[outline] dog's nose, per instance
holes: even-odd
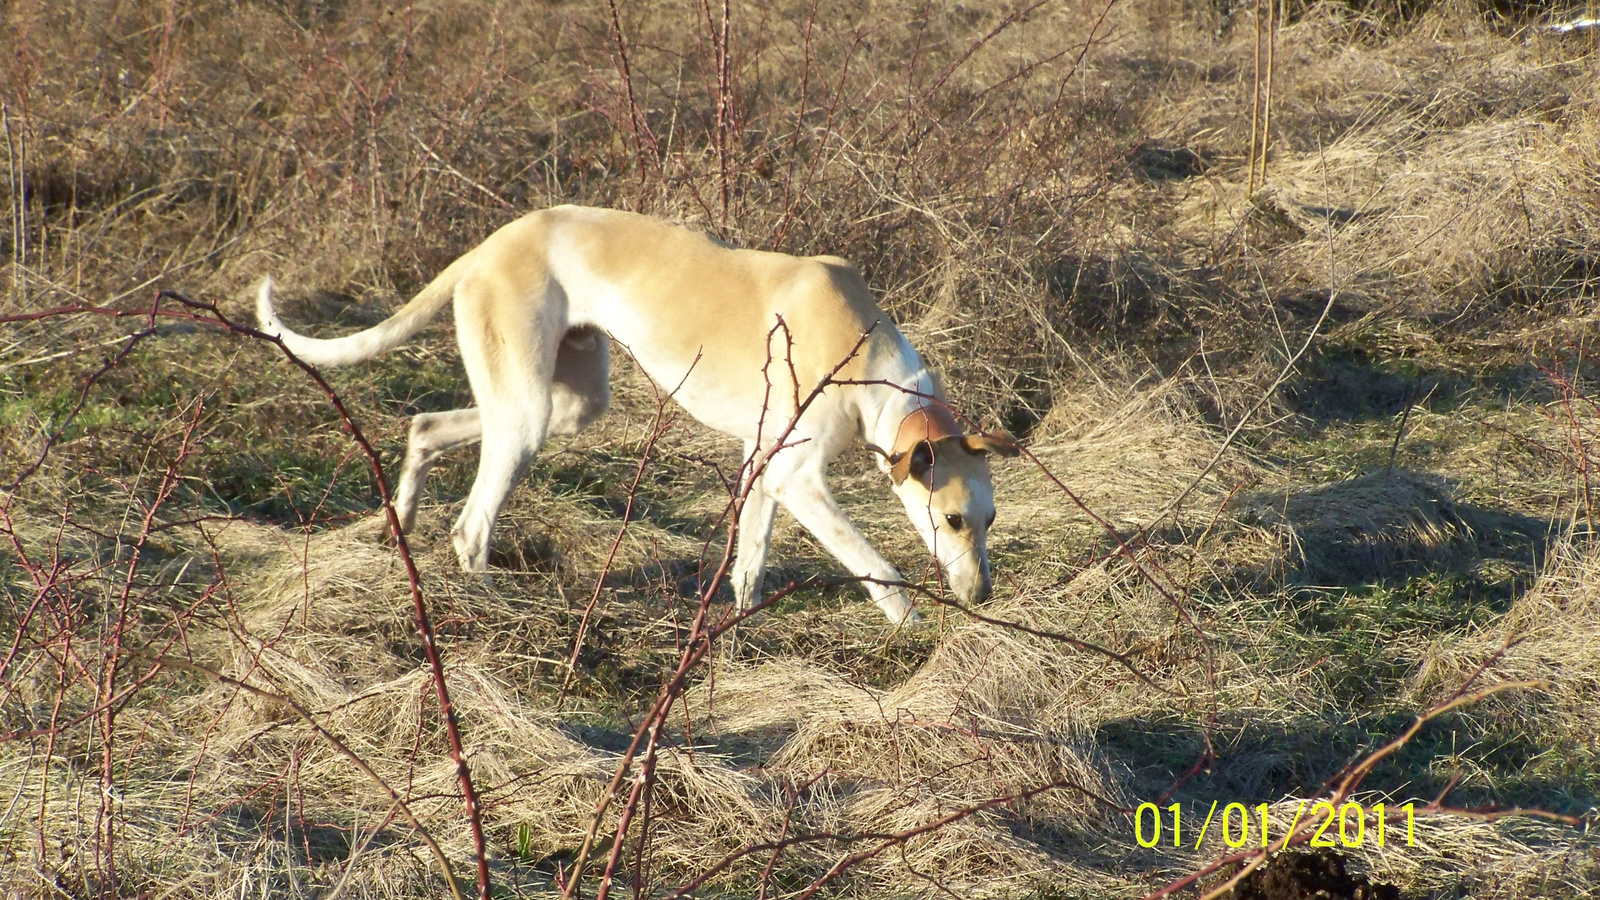
[[[992,594],[992,581],[986,578],[980,583],[980,585],[972,602],[985,602]]]

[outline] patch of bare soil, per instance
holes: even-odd
[[[1362,875],[1351,875],[1346,871],[1344,858],[1330,849],[1314,852],[1296,852],[1279,855],[1266,866],[1247,875],[1229,894],[1231,900],[1350,900],[1400,900],[1401,894],[1396,886],[1383,883],[1373,883]]]

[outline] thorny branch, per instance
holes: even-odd
[[[395,544],[405,568],[415,615],[416,626],[426,653],[462,796],[472,837],[477,867],[478,900],[490,900],[490,878],[487,848],[478,800],[460,733],[459,723],[451,700],[435,632],[421,588],[421,577],[400,524],[386,476],[380,458],[339,396],[315,368],[294,355],[279,338],[230,320],[213,302],[194,300],[172,291],[162,291],[159,296],[174,299],[187,307],[208,313],[218,323],[232,332],[276,345],[289,361],[306,373],[317,385],[337,412],[341,421],[370,464]]]
[[[770,593],[752,608],[714,618],[714,601],[730,569],[737,543],[738,514],[756,481],[776,454],[794,445],[796,427],[807,410],[828,387],[884,383],[840,377],[841,371],[858,356],[872,332],[870,328],[833,370],[802,396],[792,357],[792,336],[781,319],[769,335],[769,363],[775,360],[770,339],[782,331],[791,386],[793,414],[767,447],[758,446],[731,487],[723,551],[710,577],[701,580],[694,617],[677,664],[639,725],[591,816],[583,844],[564,882],[564,896],[577,896],[610,807],[621,801],[596,897],[606,898],[624,862],[630,832],[644,811],[634,863],[642,870],[647,844],[649,803],[657,784],[657,761],[669,715],[693,673],[705,662],[720,638],[745,620],[798,591],[824,584],[862,583],[862,578],[796,580]],[[374,450],[339,397],[315,369],[292,355],[278,340],[227,318],[214,304],[163,291],[149,309],[138,312],[89,307],[69,307],[47,312],[54,315],[93,315],[143,318],[145,327],[129,336],[129,345],[91,378],[97,378],[121,361],[138,341],[155,334],[156,319],[167,318],[207,323],[251,339],[272,342],[319,386],[371,466],[399,552],[406,568],[416,616],[444,720],[474,842],[480,898],[488,896],[489,874],[480,810],[446,682],[434,632],[420,588],[420,578],[393,509],[384,472]],[[163,670],[194,671],[241,691],[285,704],[320,738],[353,763],[392,800],[393,812],[404,818],[435,857],[457,897],[460,889],[446,856],[400,794],[335,735],[322,726],[309,710],[287,697],[170,654],[167,648],[149,649],[112,647],[112,664],[102,670],[99,699],[90,710],[65,721],[53,715],[50,727],[28,733],[53,737],[64,728],[99,716],[109,737],[115,708]],[[754,854],[771,853],[766,872],[786,848],[808,844],[871,845],[843,855],[801,891],[801,897],[810,897],[853,867],[957,821],[985,811],[1005,807],[1048,791],[1073,790],[1114,811],[1122,808],[1071,779],[1061,779],[965,806],[921,825],[894,833],[790,833],[788,824],[775,840],[753,842],[712,863],[671,896],[685,896],[730,867]],[[1496,654],[1452,696],[1421,714],[1410,728],[1392,742],[1357,761],[1340,774],[1328,797],[1336,804],[1353,794],[1378,764],[1407,744],[1426,724],[1449,711],[1506,690],[1539,687],[1538,682],[1506,682],[1469,694],[1470,684],[1499,658]],[[1008,621],[981,613],[916,583],[895,585],[956,609],[987,625],[1014,630],[1108,658],[1153,690],[1171,693],[1138,669],[1128,655],[1064,634]],[[1076,505],[1105,529],[1134,568],[1184,616],[1210,649],[1204,633],[1163,581],[1172,581],[1159,566],[1133,550],[1110,523],[1099,517],[1035,456],[1027,457]],[[1230,866],[1238,866],[1228,886],[1260,865],[1276,850],[1308,841],[1314,822],[1287,833],[1272,849],[1228,855],[1152,894],[1152,898],[1168,896]],[[24,622],[48,607],[63,578],[73,577],[59,562],[50,567],[30,566],[36,585]],[[1574,819],[1537,810],[1461,809],[1443,805],[1449,787],[1420,812],[1485,817],[1533,815],[1575,824]],[[673,393],[658,393],[658,410],[633,484],[636,489],[655,444],[668,424],[666,405]],[[149,663],[147,669],[130,682],[116,683],[114,662],[117,653]],[[156,503],[147,506],[142,535],[148,536],[156,526],[155,512],[169,491],[178,460],[170,463]],[[52,441],[58,439],[74,415],[84,407],[91,385],[86,385],[71,412],[54,428]],[[197,404],[185,432],[185,447],[191,442],[201,413]],[[85,664],[69,645],[61,659],[88,673]],[[3,318],[0,322],[37,320],[47,317],[37,313]],[[182,303],[182,311],[160,307],[162,298]],[[9,665],[20,645],[14,641],[0,670]],[[49,442],[29,471],[36,471],[50,451]],[[598,602],[602,572],[585,614]],[[125,609],[132,581],[125,581],[122,603]],[[618,798],[624,781],[631,783],[625,797]],[[1214,669],[1208,658],[1208,677],[1214,678]],[[110,763],[104,764],[105,778],[110,778]],[[774,385],[768,380],[768,401]],[[9,510],[10,496],[0,512]],[[14,528],[9,528],[13,542],[17,540]],[[635,890],[643,886],[636,874]]]
[[[1426,724],[1452,710],[1510,690],[1539,689],[1546,686],[1543,681],[1504,681],[1468,695],[1460,690],[1421,713],[1406,731],[1389,743],[1353,763],[1338,787],[1328,794],[1308,803],[1326,801],[1337,809],[1355,792],[1377,764],[1409,743]],[[1241,866],[1234,874],[1202,895],[1201,900],[1213,900],[1226,894],[1248,874],[1266,863],[1273,855],[1287,847],[1307,844],[1317,832],[1320,819],[1313,819],[1294,826],[1270,847],[1228,854],[1146,896],[1143,900],[1159,900],[1199,883],[1211,875],[1235,865]],[[1428,804],[1415,806],[1414,811],[1418,815],[1443,814],[1489,819],[1513,816],[1534,816],[1564,823],[1576,827],[1582,823],[1578,818],[1535,809],[1499,808],[1463,809],[1445,806],[1443,800],[1453,783]],[[1385,811],[1386,822],[1405,815],[1401,809]],[[1486,662],[1479,673],[1491,663]]]
[[[247,338],[274,344],[294,365],[304,371],[322,391],[370,465],[407,575],[418,632],[422,639],[464,801],[476,857],[479,900],[488,900],[490,888],[487,847],[482,828],[480,811],[434,630],[421,589],[420,575],[404,535],[400,531],[385,473],[378,455],[340,397],[316,369],[298,358],[277,338],[229,319],[213,302],[194,300],[174,291],[160,291],[149,309],[138,313],[102,307],[76,306],[0,317],[0,325],[71,315],[88,314],[120,318],[136,315],[146,318],[148,325],[131,337],[130,344],[89,379],[76,404],[56,429],[39,456],[16,481],[18,485],[42,465],[53,445],[73,418],[82,410],[94,381],[119,364],[138,341],[155,333],[155,319],[173,319],[210,324]],[[107,717],[103,726],[109,731],[113,706],[140,688],[162,666],[171,667],[172,661],[163,656],[163,662],[132,684],[117,689],[109,679],[103,684],[101,701],[78,721],[97,714]],[[164,298],[183,304],[183,311],[160,307]],[[53,717],[47,733],[53,737],[63,725]],[[146,516],[146,536],[153,525],[154,505]],[[458,891],[454,877],[446,867],[445,874],[454,893]],[[3,507],[7,508],[16,495],[14,484]],[[116,666],[108,666],[106,678],[111,679]],[[108,875],[114,883],[115,871],[108,866]]]

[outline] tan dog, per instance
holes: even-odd
[[[938,385],[910,344],[876,306],[862,277],[843,260],[736,249],[682,226],[620,211],[564,206],[532,213],[501,228],[448,267],[393,317],[363,332],[332,340],[306,338],[287,329],[274,313],[271,280],[264,280],[257,295],[260,325],[305,361],[330,367],[365,360],[402,344],[453,299],[460,350],[478,408],[416,415],[395,502],[402,529],[410,529],[427,472],[445,451],[482,440],[477,478],[452,533],[463,569],[486,573],[491,532],[509,493],[550,434],[573,434],[597,418],[610,404],[608,335],[630,351],[646,373],[702,423],[744,441],[747,458],[760,458],[788,426],[796,406],[868,336],[836,378],[872,384],[830,385],[812,404],[754,482],[740,517],[734,589],[742,609],[759,599],[776,506],[780,503],[856,576],[892,623],[916,618],[898,571],[873,548],[836,505],[824,477],[828,464],[858,436],[876,449],[906,512],[962,600],[980,601],[992,590],[985,540],[995,512],[987,452],[1015,455],[1018,447],[1005,435],[964,434],[942,401]],[[769,339],[780,316],[792,340]]]

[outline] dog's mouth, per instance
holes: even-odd
[[[941,560],[936,557],[936,563],[946,584],[964,603],[975,603],[985,601],[992,592],[992,582],[989,576],[986,553],[973,547],[963,551],[949,560]]]

